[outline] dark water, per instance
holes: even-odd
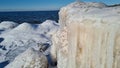
[[[9,61],[5,61],[5,62],[0,63],[0,68],[4,68],[8,63],[9,65]]]
[[[0,22],[5,21],[13,21],[17,23],[21,23],[25,22],[32,23],[40,23],[44,22],[44,21],[49,19],[50,20],[55,20],[57,23],[58,19],[58,12],[60,11],[21,11],[19,12],[0,12]]]

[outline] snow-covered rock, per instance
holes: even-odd
[[[40,52],[33,49],[34,48],[30,48],[28,49],[23,53],[17,56],[14,61],[7,65],[5,68],[47,68],[48,66],[48,62],[46,56],[41,53]]]
[[[58,63],[57,67],[60,68],[120,68],[120,51],[120,28],[120,8],[119,6],[113,7],[107,7],[106,5],[99,3],[86,3],[76,2],[62,8],[61,9],[59,13],[59,17],[60,29],[56,34],[58,35],[53,36],[53,42],[54,40],[52,51],[57,51],[51,53],[54,59],[56,59]]]
[[[10,21],[4,21],[0,23],[0,30],[11,29],[17,26],[18,24],[14,22]]]
[[[40,24],[38,28],[40,29],[38,30],[39,32],[41,32],[42,34],[49,34],[49,36],[51,36],[54,35],[59,28],[59,23],[56,23],[55,21],[47,20],[41,24]],[[40,30],[40,31],[39,30]]]
[[[52,44],[51,39],[52,35],[55,34],[59,27],[59,24],[54,21],[48,20],[46,21],[41,24],[34,24],[24,23],[20,24],[13,28],[9,30],[10,29],[6,29],[6,31],[3,31],[5,32],[0,34],[0,38],[4,39],[2,41],[1,43],[0,41],[0,62],[9,61],[10,61],[10,62],[14,60],[15,57],[19,55],[19,54],[23,52],[30,47],[32,47],[37,50],[39,50],[41,46],[41,45],[39,45],[37,44],[42,44],[42,47],[43,46],[47,44],[51,45]],[[49,49],[45,49],[44,55],[45,53],[45,55],[49,54]],[[0,24],[2,24],[1,22]]]
[[[29,31],[27,32],[34,30],[34,27],[32,27],[32,24],[26,23],[27,22],[23,23],[18,26],[14,29],[13,30],[13,31],[17,30],[15,31],[27,31],[25,32]]]

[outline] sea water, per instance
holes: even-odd
[[[53,20],[57,22],[58,20],[58,12],[60,11],[57,10],[55,11],[21,11],[7,12],[0,12],[0,22],[5,21],[12,21],[17,23],[21,23],[26,22],[34,24],[35,23],[41,23],[45,21],[46,20]]]

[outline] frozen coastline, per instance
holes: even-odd
[[[73,3],[68,5],[62,8],[61,9],[59,13],[59,23],[54,22],[56,21],[47,20],[41,24],[31,24],[27,23],[17,24],[13,22],[7,21],[1,22],[0,25],[0,61],[1,63],[7,61],[11,62],[5,67],[8,68],[16,68],[17,64],[17,68],[23,68],[27,67],[32,68],[41,68],[39,67],[47,68],[49,64],[50,65],[51,61],[50,62],[49,57],[50,53],[52,58],[56,63],[57,61],[57,68],[118,68],[120,67],[119,62],[120,62],[119,58],[120,42],[119,44],[120,38],[120,29],[119,31],[120,25],[120,6],[109,7],[106,5],[102,3],[91,3],[93,2],[87,3],[79,2],[75,2]],[[54,68],[50,66],[51,67],[48,68]],[[36,61],[39,60],[41,61]]]

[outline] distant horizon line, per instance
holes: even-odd
[[[2,11],[4,10],[0,11],[1,12],[21,12],[34,11],[59,11],[59,9],[55,9],[57,10],[12,10]]]

